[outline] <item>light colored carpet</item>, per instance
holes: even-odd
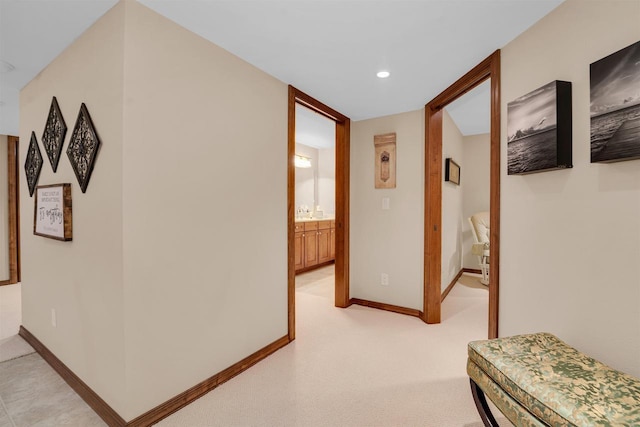
[[[332,271],[330,266],[323,275],[321,271],[298,276],[296,287],[296,341],[158,424],[165,427],[183,426],[396,426],[465,427],[482,427],[473,402],[466,373],[466,346],[469,341],[487,337],[488,292],[486,287],[475,286],[477,279],[465,277],[451,292],[443,304],[443,324],[427,325],[416,318],[358,306],[342,309],[333,308]]]
[[[21,321],[21,284],[0,286],[0,362],[2,362],[20,357],[34,352],[33,348],[17,335]]]
[[[473,402],[465,369],[467,341],[485,338],[487,329],[487,288],[479,284],[476,277],[464,275],[443,303],[443,324],[428,326],[416,318],[358,306],[342,309],[333,308],[333,266],[297,276],[296,284],[297,340],[158,424],[167,427],[260,426],[386,426],[483,427]],[[37,354],[0,363],[0,427],[69,425],[84,426],[105,425],[90,409]],[[9,307],[0,287],[2,330],[11,333],[0,342],[21,347],[20,338],[14,336],[20,323],[20,300],[15,298],[15,288],[11,290],[14,307]],[[12,312],[7,318],[15,317],[12,327],[4,321],[6,312]],[[511,425],[499,418],[502,427]]]

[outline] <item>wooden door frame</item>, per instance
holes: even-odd
[[[8,229],[9,233],[9,279],[0,281],[0,286],[18,283],[20,280],[20,250],[19,227],[19,175],[18,160],[19,138],[15,136],[8,136],[7,141],[7,150],[8,154],[7,161],[8,187],[8,217],[9,225]]]
[[[288,92],[288,180],[287,203],[288,243],[288,330],[289,340],[295,340],[295,268],[294,264],[295,244],[295,168],[294,164],[295,148],[295,105],[300,104],[336,122],[335,169],[336,208],[335,221],[336,236],[335,241],[335,306],[343,308],[350,306],[349,289],[349,205],[350,119],[301,91],[290,85]]]
[[[435,98],[425,105],[425,239],[423,320],[428,323],[441,323],[441,284],[442,172],[442,110],[449,104],[486,80],[491,79],[490,172],[490,236],[491,258],[489,293],[489,305],[488,338],[498,337],[499,268],[500,256],[500,89],[500,49],[492,54]]]

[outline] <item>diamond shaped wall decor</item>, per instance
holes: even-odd
[[[37,141],[35,133],[32,131],[31,137],[25,163],[25,173],[29,190],[30,196],[33,196],[43,163],[43,159]]]
[[[48,117],[42,137],[41,141],[51,164],[54,172],[56,172],[66,133],[67,128],[58,105],[56,97],[54,95],[50,108]]]
[[[67,150],[67,154],[83,193],[85,194],[91,175],[100,143],[88,111],[84,103],[82,103],[71,137]]]

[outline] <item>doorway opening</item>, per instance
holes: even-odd
[[[349,208],[349,147],[350,119],[295,88],[289,85],[288,116],[288,292],[288,333],[290,341],[295,339],[295,304],[296,270],[300,272],[335,260],[334,269],[334,306],[343,308],[349,306],[348,260],[349,256],[348,228]],[[318,114],[333,123],[335,145],[333,150],[320,154],[319,150],[314,151],[296,142],[296,111],[303,115],[308,114]],[[330,184],[320,191],[321,183],[313,178],[314,173],[318,173],[317,161],[315,171],[313,167],[307,168],[313,170],[307,178],[307,188],[312,187],[312,196],[296,195],[296,160],[301,163],[314,165],[313,154],[319,158],[324,156],[326,162],[332,162],[331,155],[334,159],[333,168],[326,165],[325,170],[334,170],[334,184],[333,198],[328,195]],[[324,209],[328,209],[327,216],[334,212],[331,217],[325,218]]]
[[[441,319],[442,215],[443,151],[442,143],[444,107],[490,78],[490,224],[490,237],[491,267],[489,273],[489,297],[488,338],[498,337],[499,256],[500,202],[500,51],[497,50],[425,106],[425,224],[424,301],[423,320],[428,323],[440,323]]]
[[[488,232],[490,225],[490,78],[443,108],[442,155],[444,163],[444,181],[442,185],[442,266],[441,274],[442,304],[442,322],[462,314],[462,310],[471,310],[481,316],[483,325],[488,322],[488,276],[490,257]],[[485,331],[483,327],[476,329],[477,339],[485,338]],[[465,301],[468,305],[461,305],[459,301]]]
[[[20,283],[19,209],[19,172],[18,160],[19,138],[14,136],[2,136],[0,138],[0,161],[6,162],[6,169],[0,167],[0,171],[7,170],[0,176],[0,281],[0,286]]]
[[[294,159],[295,173],[295,248],[294,261],[296,277],[295,284],[297,294],[304,293],[322,297],[333,304],[335,287],[334,261],[335,257],[335,152],[336,122],[301,104],[295,103],[295,155]]]

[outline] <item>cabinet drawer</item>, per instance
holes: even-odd
[[[330,222],[331,224],[331,228],[334,229],[335,229],[336,225],[335,224],[335,220],[331,220]]]
[[[311,221],[309,222],[305,222],[304,225],[304,230],[306,231],[317,230],[318,228],[318,222],[316,221]]]
[[[304,223],[299,222],[295,222],[294,225],[295,232],[299,232],[304,231]]]
[[[327,221],[318,221],[318,229],[330,229],[331,227],[331,221],[329,220],[325,220]]]

